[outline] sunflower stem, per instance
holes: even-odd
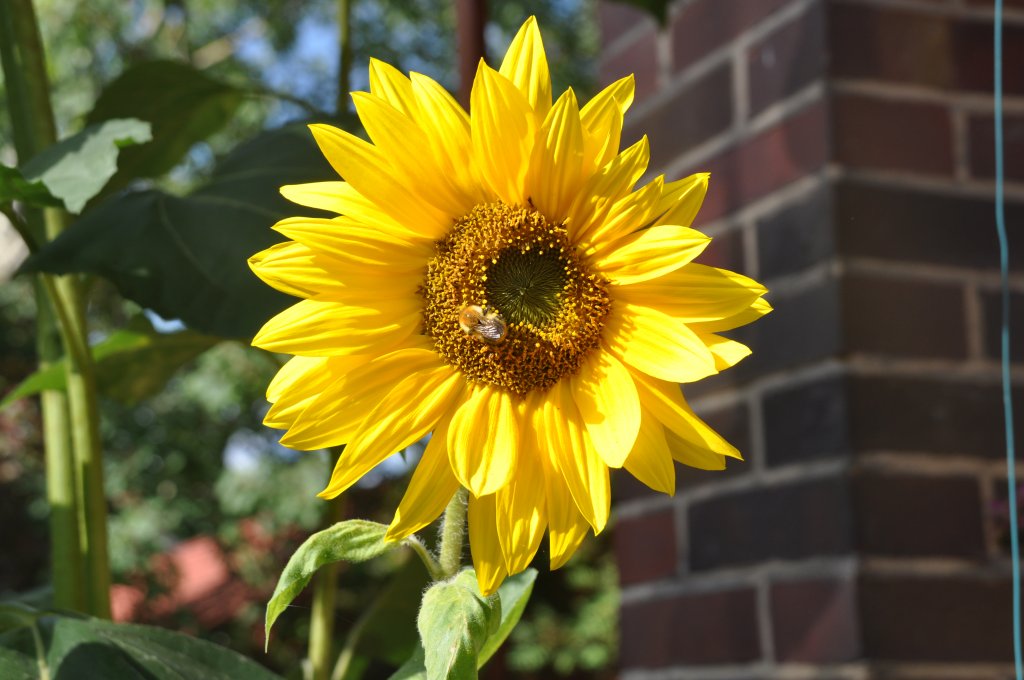
[[[333,655],[334,620],[338,575],[341,562],[331,562],[320,568],[315,574],[308,649],[312,680],[330,680]],[[344,503],[339,500],[328,501],[328,511],[325,525],[329,527],[343,519],[346,513]]]
[[[460,488],[450,501],[445,511],[441,529],[441,540],[439,557],[442,579],[453,578],[461,569],[462,561],[463,544],[466,528],[466,521],[468,497],[468,491],[464,488]]]

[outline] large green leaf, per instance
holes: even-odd
[[[124,154],[114,186],[119,188],[135,178],[159,176],[177,165],[193,145],[205,139],[231,121],[243,95],[237,88],[209,77],[186,63],[171,61],[145,61],[130,66],[117,78],[106,86],[87,118],[88,124],[128,116],[152,123],[153,141],[144,147],[129,150]]]
[[[37,621],[44,648],[44,660],[51,678],[58,680],[180,680],[184,678],[202,678],[206,680],[281,680],[278,676],[252,661],[231,650],[179,633],[153,627],[129,624],[118,624],[97,619],[45,616]],[[23,629],[0,636],[0,678],[40,678],[31,631]]]
[[[479,654],[478,667],[482,667],[500,647],[507,638],[518,622],[530,598],[537,575],[537,570],[530,568],[505,580],[499,588],[497,593],[500,604],[500,622],[497,629],[487,639]]]
[[[340,561],[359,562],[371,559],[400,546],[400,542],[385,543],[384,539],[388,525],[362,520],[348,520],[336,524],[311,536],[293,554],[281,574],[274,592],[267,606],[265,624],[265,637],[269,645],[269,632],[277,618],[308,584],[317,570],[323,565]]]
[[[209,183],[183,198],[155,190],[138,191],[113,197],[90,209],[58,238],[28,259],[22,270],[58,273],[85,272],[98,274],[112,281],[123,295],[169,319],[180,319],[193,330],[224,337],[251,338],[266,320],[295,300],[266,286],[251,273],[247,265],[248,257],[283,239],[269,228],[287,215],[311,212],[283,200],[278,190],[281,185],[321,180],[336,176],[321,155],[304,126],[291,126],[262,134],[237,148],[219,163]]]
[[[90,349],[96,364],[97,386],[101,394],[127,404],[135,403],[159,391],[182,364],[191,360],[217,343],[221,339],[189,331],[166,334],[155,333],[146,323],[146,328],[118,330]],[[17,399],[50,389],[63,390],[66,386],[66,366],[63,361],[32,374],[5,396],[0,405],[0,410]]]
[[[21,171],[27,183],[41,182],[51,195],[61,200],[70,213],[79,213],[87,202],[100,192],[117,170],[120,150],[125,147],[150,141],[152,137],[149,123],[133,118],[121,118],[94,124],[46,149],[23,165]]]
[[[424,662],[427,680],[463,680],[477,677],[478,657],[489,636],[496,632],[500,626],[501,612],[500,600],[496,597],[484,598],[479,590],[475,573],[472,569],[465,569],[452,580],[434,584],[424,595],[417,623],[424,652]]]

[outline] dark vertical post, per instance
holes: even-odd
[[[486,0],[456,0],[456,14],[458,49],[459,81],[459,102],[468,109],[472,85],[479,60],[485,56],[484,31],[486,20]]]

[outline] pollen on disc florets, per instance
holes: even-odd
[[[599,344],[601,328],[611,307],[605,279],[591,270],[569,240],[564,224],[551,224],[538,212],[529,208],[509,206],[499,202],[480,205],[455,223],[448,235],[436,244],[436,255],[430,260],[423,288],[425,333],[434,339],[436,350],[451,365],[461,370],[473,381],[489,384],[519,395],[548,388],[562,378],[576,373],[587,354]],[[508,329],[500,343],[487,343],[460,328],[460,313],[471,304],[498,311]]]

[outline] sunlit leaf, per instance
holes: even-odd
[[[424,652],[424,661],[427,680],[461,680],[477,677],[477,658],[500,614],[496,616],[491,603],[472,590],[466,580],[458,577],[450,581],[434,584],[424,595],[417,623]]]
[[[478,661],[478,667],[482,667],[494,654],[509,635],[519,621],[532,593],[537,574],[535,569],[530,568],[525,571],[505,579],[497,592],[500,603],[500,623],[496,631],[489,636],[479,654]]]
[[[158,392],[181,366],[219,342],[219,338],[188,331],[165,334],[157,333],[150,328],[119,330],[90,348],[96,364],[97,387],[101,394],[127,404],[135,403]],[[62,390],[66,387],[66,363],[62,361],[32,374],[6,395],[0,403],[0,410],[17,399],[51,389]]]
[[[32,183],[41,182],[51,195],[61,200],[70,213],[79,213],[87,202],[100,192],[117,170],[119,155],[123,147],[147,142],[152,138],[150,124],[131,118],[110,120],[92,125],[46,149],[23,165],[21,171],[26,181]]]
[[[336,176],[321,155],[305,126],[293,126],[261,134],[236,149],[218,164],[210,181],[184,198],[153,190],[133,192],[109,198],[90,210],[59,237],[28,259],[22,270],[58,273],[83,272],[98,274],[113,282],[121,294],[169,319],[180,319],[193,330],[224,337],[251,338],[265,321],[295,300],[270,288],[253,276],[247,265],[248,257],[283,239],[269,227],[287,215],[311,212],[284,200],[277,189],[282,185],[328,179]]]
[[[178,164],[193,145],[204,140],[231,121],[243,95],[237,88],[213,79],[186,63],[160,60],[140,62],[129,67],[117,78],[106,86],[87,118],[88,124],[128,116],[152,123],[153,141],[144,147],[129,150],[124,154],[114,186],[121,187],[132,179],[159,176]]]
[[[339,561],[360,562],[374,558],[400,546],[400,542],[384,543],[387,525],[363,520],[347,520],[310,536],[293,554],[281,574],[274,592],[266,607],[265,634],[268,643],[270,630],[278,617],[306,586],[321,566]]]

